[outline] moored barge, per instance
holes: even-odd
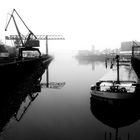
[[[136,74],[133,70],[131,66],[127,65],[119,65],[119,61],[117,60],[117,67],[112,69],[103,77],[96,83],[96,85],[91,86],[91,95],[97,98],[106,99],[131,99],[139,96],[140,86],[139,81],[138,83],[138,78]],[[116,58],[118,59],[120,58]]]

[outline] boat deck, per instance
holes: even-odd
[[[123,65],[119,67],[119,80],[118,82],[117,75],[117,68],[110,69],[107,74],[104,75],[96,84],[96,86],[93,86],[91,89],[91,95],[99,98],[114,99],[130,99],[136,97],[137,97],[140,95],[136,93],[138,93],[140,89],[139,82],[138,78],[135,72],[131,66],[132,65],[128,66]]]

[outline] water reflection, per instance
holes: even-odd
[[[120,136],[119,135],[119,130],[124,127],[128,126],[136,122],[140,119],[140,111],[138,108],[138,107],[140,104],[138,100],[137,99],[131,100],[132,99],[125,101],[111,100],[101,101],[103,100],[98,100],[93,97],[91,97],[90,100],[90,109],[95,118],[96,118],[101,122],[106,125],[116,130],[114,135],[112,132],[105,132],[104,137],[105,140],[109,140],[107,139],[113,140],[113,139],[117,140],[122,139],[123,136],[127,140],[131,139],[131,132],[129,135],[129,131],[126,135],[128,136],[124,136],[124,134]]]
[[[9,123],[14,119],[17,121],[20,121],[31,105],[33,101],[37,98],[38,94],[41,90],[41,83],[40,85],[41,78],[46,68],[47,68],[51,61],[49,61],[42,67],[36,67],[32,73],[27,77],[19,81],[21,82],[18,82],[18,81],[11,83],[7,83],[5,86],[1,81],[1,89],[4,89],[3,93],[1,94],[0,103],[0,135],[7,128]],[[18,84],[13,84],[16,83]]]
[[[46,70],[46,72],[44,76],[45,76],[45,82],[42,81],[41,83],[41,87],[50,88],[56,89],[60,89],[64,86],[65,86],[66,83],[64,82],[53,82],[49,81],[49,68],[47,65]]]
[[[88,59],[79,57],[75,57],[75,58],[78,62],[80,65],[91,65],[92,66],[92,70],[95,70],[95,66],[96,66],[101,63],[105,63],[106,65],[105,60],[106,59],[97,59],[99,60],[95,59],[96,60],[92,59]]]

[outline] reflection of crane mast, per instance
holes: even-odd
[[[46,82],[41,82],[41,86],[43,87],[55,89],[60,89],[64,86],[65,86],[66,83],[64,82],[49,82],[49,68],[47,65],[46,70],[46,76],[45,74],[46,78]]]

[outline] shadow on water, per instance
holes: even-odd
[[[14,81],[14,79],[13,78],[13,83],[8,83],[5,85],[4,86],[1,80],[1,90],[0,107],[0,134],[6,130],[6,126],[7,126],[11,119],[15,119],[16,121],[20,121],[23,117],[27,110],[30,106],[33,101],[37,98],[38,94],[38,92],[41,92],[41,83],[40,85],[41,78],[43,74],[48,67],[51,61],[48,61],[43,67],[37,66],[32,73],[23,79],[19,81]]]
[[[126,127],[136,122],[140,119],[140,112],[139,108],[138,108],[140,104],[139,100],[135,99],[132,100],[130,99],[126,101],[116,100],[100,100],[95,98],[91,96],[90,99],[90,109],[95,118],[96,118],[101,122],[106,125],[114,129],[115,130],[115,134],[113,136],[113,133],[109,132],[105,132],[104,139],[107,140],[117,140],[122,139],[120,135],[119,137],[119,130],[124,127]],[[125,137],[125,140],[127,140],[131,139],[131,134],[128,132]]]

